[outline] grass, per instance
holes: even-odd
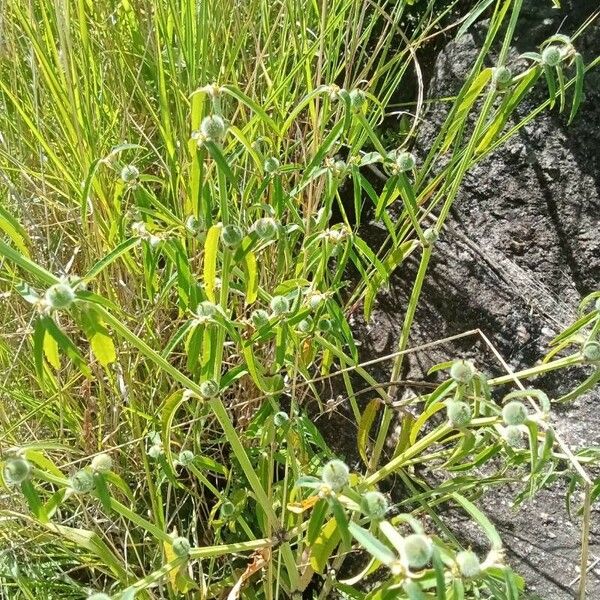
[[[571,39],[556,36],[504,69],[521,9],[521,0],[481,1],[457,22],[453,3],[339,0],[323,3],[295,0],[111,2],[5,0],[1,22],[0,79],[1,268],[2,304],[0,437],[3,470],[0,589],[8,597],[109,598],[327,598],[518,598],[524,581],[506,565],[500,537],[476,501],[482,489],[521,482],[520,502],[559,477],[588,490],[586,508],[598,490],[582,468],[597,459],[594,449],[569,457],[548,422],[551,401],[539,390],[518,391],[519,383],[548,371],[590,365],[590,377],[562,400],[572,400],[598,382],[599,292],[583,300],[580,319],[558,339],[546,362],[513,376],[490,379],[459,358],[435,367],[440,383],[433,392],[398,404],[396,389],[429,262],[466,173],[541,112],[553,108],[576,118],[588,65],[577,52],[577,38],[591,20]],[[427,155],[416,161],[410,150],[423,115],[423,82],[416,53],[445,31],[457,35],[483,13],[490,19],[483,46]],[[419,263],[388,381],[377,381],[360,359],[349,316],[360,309],[367,320],[390,275],[410,259]],[[328,410],[323,386],[332,380],[344,391],[357,432],[355,461],[349,471],[323,439],[318,417]],[[443,520],[443,506],[453,503],[481,527],[489,542],[488,556],[473,556]],[[409,79],[417,86],[391,149],[383,126],[398,89]],[[361,236],[361,224],[370,214],[386,229],[386,242],[374,249]],[[516,113],[527,93],[543,82],[549,98],[524,117]],[[419,466],[442,468],[447,475],[439,486],[421,479]],[[401,433],[394,451],[386,447],[392,424],[400,419]],[[507,416],[504,402],[532,402]],[[364,561],[360,571],[346,565],[358,553]]]

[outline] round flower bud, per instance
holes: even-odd
[[[600,342],[596,341],[589,341],[583,346],[582,351],[583,356],[587,361],[594,362],[600,361]]]
[[[226,130],[226,125],[222,117],[218,115],[211,115],[204,118],[201,123],[200,129],[202,134],[207,138],[213,141],[219,141],[224,137]]]
[[[217,305],[212,302],[208,301],[203,301],[197,306],[196,310],[196,314],[198,318],[203,319],[208,319],[212,317],[216,314],[218,310]]]
[[[235,225],[228,225],[222,228],[221,237],[222,241],[226,246],[230,248],[234,248],[240,245],[243,239],[244,235],[243,231],[239,226]]]
[[[276,238],[278,234],[278,224],[276,220],[270,217],[265,217],[257,220],[254,225],[253,228],[256,233],[258,237],[264,240],[271,240]]]
[[[319,319],[318,323],[318,327],[320,331],[326,332],[330,331],[333,327],[333,324],[331,320],[325,317],[323,317]]]
[[[284,296],[274,296],[270,302],[270,307],[273,313],[278,316],[282,315],[290,311],[290,304],[288,299]]]
[[[269,318],[269,313],[262,309],[258,309],[253,311],[251,315],[251,319],[253,324],[256,329],[258,329],[268,324],[270,319]]]
[[[162,444],[158,443],[154,443],[156,444],[151,445],[147,453],[151,458],[156,459],[157,459],[164,454],[164,450]]]
[[[456,561],[461,575],[467,578],[475,578],[481,573],[481,564],[476,554],[471,551],[461,551],[456,556]]]
[[[361,508],[365,515],[374,520],[380,520],[384,518],[389,508],[386,497],[378,491],[371,491],[366,493],[365,493],[362,499]]]
[[[415,167],[416,161],[415,157],[412,153],[408,152],[401,152],[397,154],[395,161],[398,171],[402,172],[406,172],[411,170]]]
[[[411,568],[418,569],[425,567],[431,559],[433,552],[433,546],[431,541],[427,536],[420,534],[412,534],[403,539],[404,552],[406,560]]]
[[[80,470],[73,475],[70,479],[70,485],[73,490],[77,493],[81,494],[85,494],[90,492],[94,489],[95,485],[94,479],[93,475],[89,472],[85,470]]]
[[[181,557],[188,556],[190,551],[191,547],[190,543],[187,538],[183,537],[176,537],[172,543],[172,547],[173,551],[176,556]]]
[[[436,228],[427,228],[427,229],[423,231],[423,236],[426,242],[431,245],[435,243],[438,239],[439,237],[439,233],[434,229]]]
[[[599,312],[600,312],[600,297],[596,299],[595,306],[595,310]]]
[[[219,392],[219,384],[214,380],[206,380],[200,383],[200,393],[203,398],[212,398],[216,396]]]
[[[501,66],[494,69],[493,76],[493,80],[496,85],[501,88],[505,87],[511,83],[512,79],[512,72],[507,66]]]
[[[265,160],[264,165],[264,171],[268,174],[272,174],[278,171],[280,165],[280,161],[274,157],[270,157]]]
[[[362,90],[358,89],[352,89],[349,94],[352,108],[357,111],[362,108],[366,101],[366,95]]]
[[[326,299],[326,296],[323,294],[317,292],[312,294],[311,294],[308,301],[309,307],[314,310],[315,309],[319,307],[322,302]]]
[[[229,500],[225,500],[221,505],[220,509],[220,513],[222,517],[226,518],[230,518],[235,512],[235,508],[234,504],[230,501]]]
[[[135,165],[129,164],[130,165],[125,165],[122,169],[120,173],[120,177],[123,182],[127,183],[131,183],[137,180],[140,174],[139,170]]]
[[[69,308],[75,299],[75,293],[71,286],[68,283],[62,282],[53,285],[49,288],[47,290],[45,294],[45,299],[50,308],[57,310],[65,309]]]
[[[475,374],[475,369],[472,363],[468,361],[462,360],[458,360],[453,363],[450,370],[450,375],[453,380],[458,383],[466,384],[471,381]]]
[[[191,465],[193,463],[195,456],[193,452],[189,450],[184,450],[179,453],[178,460],[181,465],[186,467]]]
[[[454,427],[460,428],[469,424],[472,418],[472,411],[470,406],[466,403],[461,401],[452,400],[447,403],[447,417],[450,424]]]
[[[346,163],[342,160],[338,160],[333,163],[333,167],[332,168],[335,175],[340,176],[344,174],[347,168],[347,167]]]
[[[504,437],[506,441],[511,447],[518,448],[522,447],[523,437],[523,433],[518,425],[510,425],[505,428]]]
[[[308,316],[307,317],[298,323],[297,327],[300,332],[305,333],[309,333],[312,329],[314,325],[314,321],[313,321],[312,317]]]
[[[110,596],[104,593],[100,592],[96,593],[91,594],[93,595],[88,596],[88,600],[111,600]]]
[[[555,67],[560,63],[562,59],[562,55],[560,50],[558,46],[553,46],[553,45],[545,48],[542,53],[542,61],[544,65],[551,67]]]
[[[323,482],[327,485],[334,491],[339,491],[345,487],[349,479],[349,467],[341,460],[334,459],[326,464],[323,468],[321,476]]]
[[[3,473],[4,481],[9,485],[17,485],[28,479],[31,471],[31,467],[28,461],[21,457],[16,457],[8,460],[4,466]]]
[[[94,456],[91,462],[91,467],[94,472],[103,474],[111,471],[113,466],[113,461],[111,457],[105,453]]]
[[[274,422],[275,426],[280,427],[281,427],[289,422],[289,417],[287,413],[282,411],[278,411],[274,416]]]
[[[528,412],[524,404],[519,401],[511,401],[504,406],[502,412],[503,419],[505,424],[510,426],[523,424],[528,419]]]

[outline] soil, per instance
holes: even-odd
[[[514,370],[531,366],[542,358],[552,337],[575,320],[578,303],[585,294],[600,289],[600,74],[597,70],[586,78],[586,98],[577,119],[567,128],[567,117],[556,110],[536,118],[494,155],[477,165],[468,175],[453,208],[452,217],[438,243],[426,281],[411,338],[412,347],[479,328]],[[511,509],[511,490],[491,493],[480,503],[494,520],[506,544],[510,564],[527,580],[529,598],[560,600],[574,598],[580,549],[580,519],[569,517],[565,508],[565,487],[557,483],[516,512]],[[364,360],[394,352],[417,263],[411,262],[394,274],[387,292],[381,294],[371,322],[355,324]],[[571,33],[598,8],[597,1],[563,2],[563,10],[551,10],[549,1],[528,0],[511,55],[516,69],[520,52],[536,51],[539,43],[555,32]],[[429,67],[428,96],[431,100],[456,94],[476,55],[487,25],[484,20],[459,40],[449,41]],[[594,392],[555,410],[555,427],[572,449],[600,445],[600,393]],[[411,355],[404,377],[420,381],[430,366],[458,356],[472,358],[481,369],[499,373],[504,370],[481,340],[471,337]],[[423,122],[416,147],[417,155],[427,150],[446,113],[445,104],[433,102]],[[535,384],[556,399],[585,374],[576,371],[568,381],[563,376],[538,379]],[[587,62],[600,54],[600,27],[597,23],[575,44]],[[596,509],[593,513],[590,565],[600,558],[600,521]],[[600,598],[600,565],[590,570],[587,598]],[[542,87],[520,107],[520,115],[528,114],[547,93]],[[470,532],[455,514],[448,517],[476,547],[480,540],[476,531]],[[373,222],[363,233],[376,247],[380,229]],[[390,376],[384,363],[372,372],[379,382]],[[346,449],[350,453],[354,432],[349,432]]]

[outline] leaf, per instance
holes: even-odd
[[[204,290],[207,297],[212,303],[216,302],[215,290],[216,284],[216,266],[219,240],[222,224],[218,223],[210,228],[207,234],[204,249]]]
[[[381,399],[377,398],[370,401],[363,412],[360,420],[358,424],[357,444],[360,455],[367,467],[370,463],[370,461],[367,455],[367,449],[369,437],[369,433],[373,424],[374,420],[381,405]]]
[[[491,543],[493,548],[498,549],[502,548],[502,542],[500,537],[492,523],[476,506],[464,497],[457,493],[453,493],[452,498],[465,509],[478,525],[481,527]]]
[[[95,277],[111,264],[116,261],[119,257],[128,252],[132,248],[140,243],[140,238],[129,238],[120,244],[104,257],[93,265],[93,266],[86,274],[83,278],[83,281],[89,281]]]
[[[238,600],[240,596],[241,588],[244,582],[257,572],[263,569],[269,561],[271,557],[271,552],[269,548],[263,548],[254,552],[251,557],[252,561],[248,565],[228,595],[226,600]]]
[[[244,257],[245,270],[247,279],[246,284],[246,303],[249,305],[256,301],[258,294],[258,272],[256,258],[255,254],[252,252],[247,252]]]
[[[482,0],[479,4],[470,9],[467,17],[458,31],[456,35],[457,39],[458,38],[462,37],[473,24],[478,20],[480,16],[495,0]]]
[[[97,310],[93,306],[89,306],[81,311],[83,329],[90,343],[90,347],[95,357],[102,366],[105,367],[116,361],[116,352],[114,344],[110,335]]]
[[[335,519],[330,519],[323,527],[320,533],[311,548],[310,564],[314,571],[321,574],[324,570],[328,560],[331,555],[340,541],[340,535],[337,527],[337,523]]]
[[[393,562],[396,558],[393,552],[373,535],[372,533],[356,524],[354,521],[349,524],[349,530],[352,535],[363,548],[383,564],[388,565]]]
[[[27,257],[31,256],[27,247],[29,242],[27,233],[17,220],[6,210],[0,205],[0,230],[4,231],[21,253]]]
[[[585,68],[583,58],[580,53],[576,53],[575,58],[576,74],[575,87],[572,106],[568,122],[569,126],[577,114],[583,97],[583,91]]]
[[[54,337],[50,334],[48,330],[45,330],[43,340],[43,347],[44,355],[49,364],[57,370],[59,370],[61,366],[59,353],[58,348],[58,343]]]

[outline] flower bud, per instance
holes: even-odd
[[[222,117],[218,115],[209,115],[202,120],[200,128],[201,132],[207,139],[218,142],[224,137],[226,130],[226,125]]]
[[[510,425],[505,428],[504,433],[504,437],[506,441],[511,447],[516,448],[521,448],[523,444],[523,433],[518,425]]]
[[[85,470],[80,470],[73,475],[70,479],[70,485],[74,492],[80,494],[84,494],[89,493],[94,490],[95,486],[94,477],[89,471]]]
[[[221,239],[224,244],[225,245],[230,248],[234,248],[238,247],[241,243],[243,239],[244,235],[243,230],[239,226],[235,225],[227,225],[222,228],[221,234]]]
[[[219,392],[219,385],[216,381],[211,379],[212,380],[206,380],[200,383],[199,387],[201,396],[206,399],[215,397]]]
[[[458,383],[466,384],[470,382],[473,378],[475,374],[475,369],[472,363],[468,361],[464,360],[458,360],[453,363],[450,370],[450,375],[453,380]]]
[[[253,228],[260,239],[267,241],[277,238],[279,228],[278,223],[276,220],[270,217],[265,217],[257,220],[254,224]]]
[[[334,459],[326,464],[323,468],[321,475],[322,481],[333,490],[337,492],[341,490],[347,485],[349,478],[349,467],[341,460]]]
[[[493,72],[493,80],[496,85],[500,88],[504,88],[509,85],[512,80],[512,72],[508,67],[504,66],[500,66],[495,68]]]
[[[461,401],[451,400],[447,402],[447,417],[451,426],[457,428],[463,427],[469,424],[472,418],[472,411],[470,406],[466,403]]]
[[[179,453],[178,460],[181,465],[185,467],[189,466],[194,462],[195,456],[193,452],[189,450],[184,450]]]
[[[432,227],[433,228],[428,228],[423,231],[423,236],[426,242],[431,245],[435,243],[438,239],[439,238],[439,234],[436,230],[436,229]]]
[[[253,311],[251,315],[251,319],[253,324],[256,329],[259,329],[269,323],[269,313],[262,309],[258,309]]]
[[[276,427],[282,427],[289,422],[289,417],[287,413],[283,411],[278,411],[274,416],[274,423]]]
[[[274,296],[270,302],[270,308],[274,315],[279,316],[289,312],[290,308],[290,304],[288,299],[284,296]]]
[[[87,600],[111,600],[110,596],[106,594],[101,592],[97,592],[90,595]]]
[[[552,45],[545,48],[542,53],[542,60],[543,64],[550,67],[554,67],[558,65],[562,60],[562,54],[559,46]]]
[[[505,424],[510,426],[521,425],[528,419],[528,411],[523,403],[515,400],[508,403],[503,407],[502,413],[503,419]]]
[[[270,157],[265,160],[264,165],[264,171],[268,174],[273,174],[277,172],[280,166],[280,161],[274,157]]]
[[[172,547],[174,554],[178,557],[184,557],[188,556],[190,551],[191,547],[190,543],[187,538],[183,537],[176,537],[172,543]]]
[[[403,545],[405,558],[411,568],[420,569],[426,566],[431,559],[433,552],[433,545],[431,541],[427,536],[420,534],[412,534],[404,538]]]
[[[150,446],[147,453],[148,455],[149,456],[154,459],[157,459],[164,454],[164,451],[162,443],[155,443]]]
[[[596,300],[595,305],[595,310],[599,312],[600,312],[600,298],[599,296]]]
[[[228,500],[224,500],[220,508],[220,513],[223,518],[227,519],[233,516],[235,512],[235,506],[232,502]]]
[[[600,361],[600,342],[596,341],[590,341],[585,343],[582,349],[582,354],[586,361],[595,362]]]
[[[313,321],[312,317],[308,316],[307,317],[298,323],[297,327],[300,332],[305,333],[309,333],[312,329],[314,325],[314,321]]]
[[[218,312],[218,308],[216,304],[212,302],[208,301],[203,301],[197,306],[196,310],[196,314],[197,318],[203,321],[209,320]]]
[[[10,458],[5,464],[3,471],[3,478],[7,485],[18,485],[29,478],[31,471],[31,467],[29,462],[25,459],[21,457]]]
[[[411,170],[415,167],[416,163],[415,157],[412,153],[408,152],[401,152],[397,154],[395,161],[398,172],[406,172]]]
[[[332,330],[333,326],[333,324],[331,320],[325,317],[323,317],[319,319],[318,324],[318,329],[323,332],[327,332]]]
[[[113,466],[113,461],[109,454],[103,453],[94,456],[91,462],[91,467],[94,472],[103,474],[111,471]]]
[[[51,309],[58,310],[68,309],[75,300],[75,293],[72,287],[67,282],[61,282],[56,284],[55,284],[48,288],[45,294],[45,298],[46,302]]]
[[[139,177],[140,173],[138,169],[135,165],[130,164],[124,166],[120,172],[120,176],[121,180],[125,183],[131,183],[136,181]]]
[[[386,497],[378,491],[371,491],[364,494],[361,505],[362,512],[371,519],[376,520],[380,520],[384,518],[389,508]]]
[[[366,96],[364,92],[359,89],[352,89],[349,94],[352,109],[356,111],[360,110],[366,102]]]
[[[461,551],[456,556],[456,561],[461,575],[467,578],[475,578],[481,573],[481,564],[476,554],[471,551]]]
[[[308,304],[310,308],[314,310],[320,306],[322,302],[324,302],[326,298],[325,294],[320,294],[322,293],[315,292],[310,295],[308,300]]]

